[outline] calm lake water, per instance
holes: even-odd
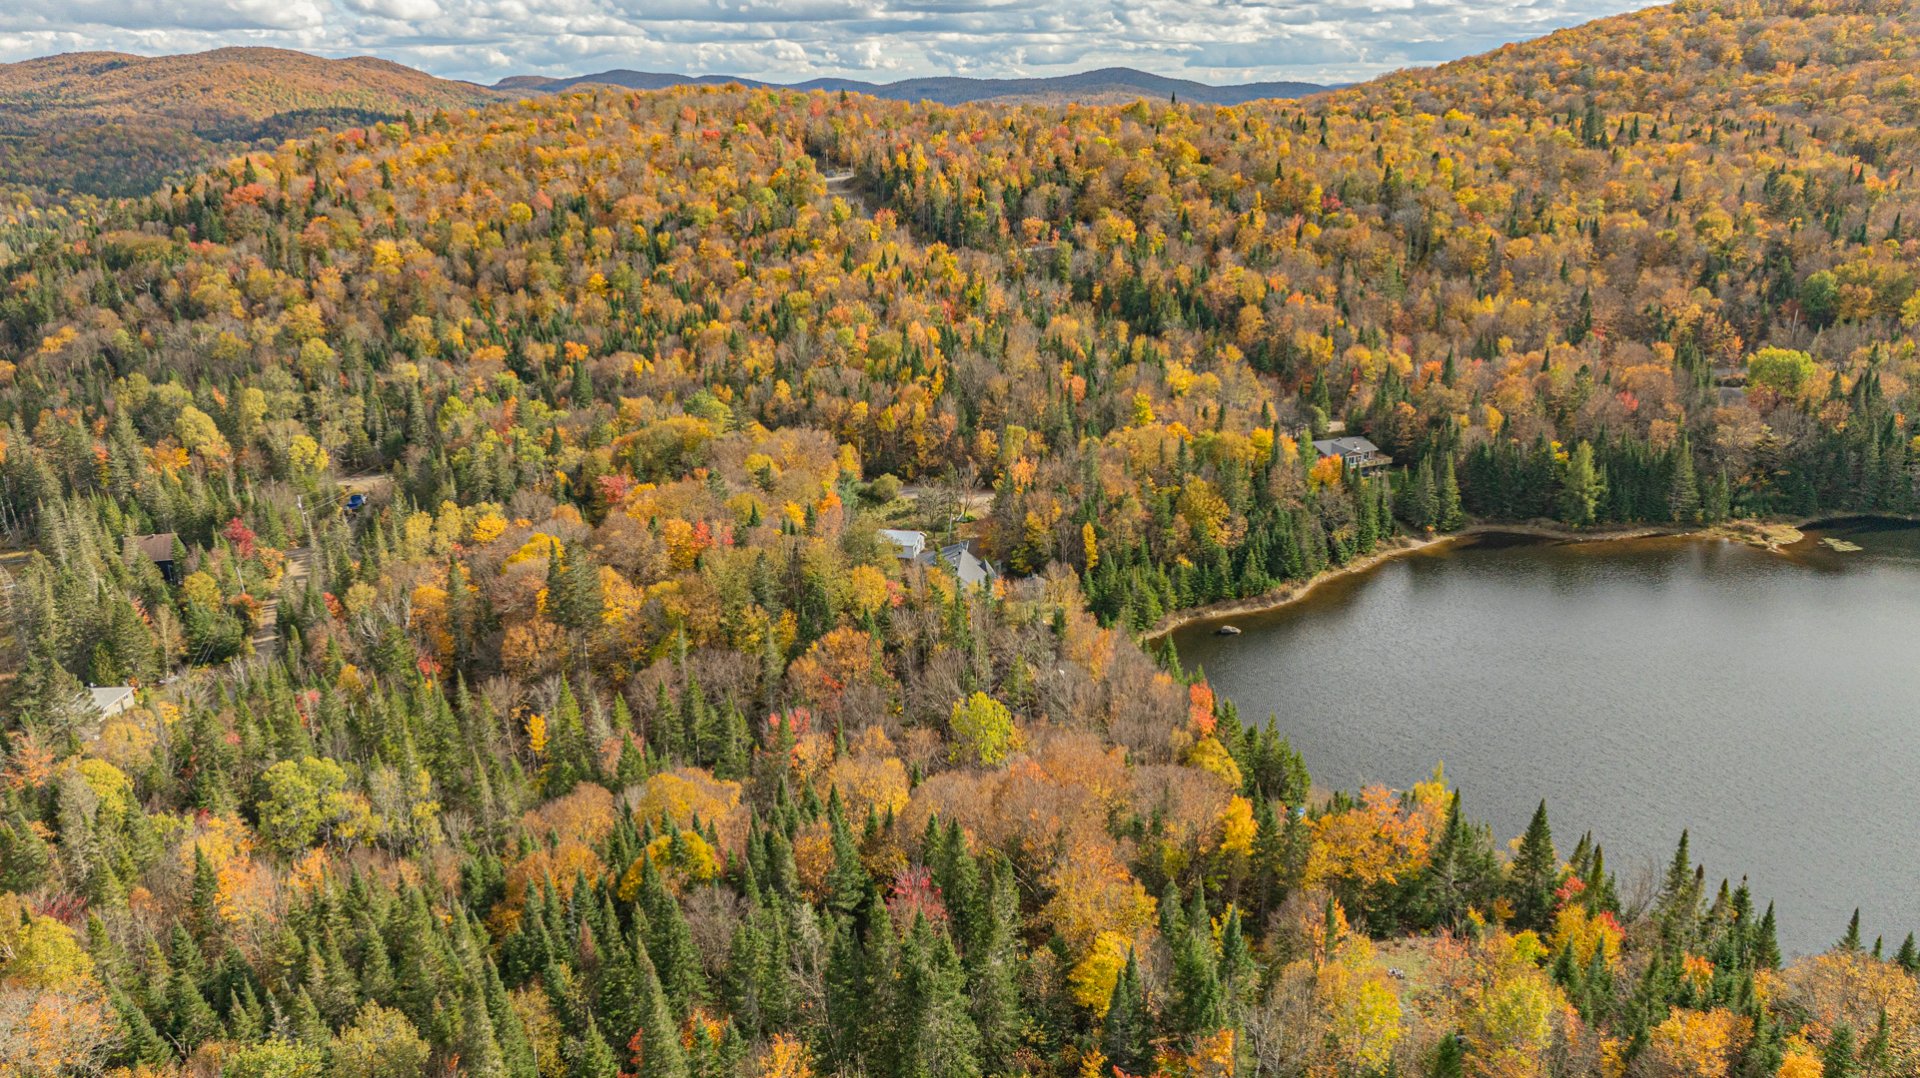
[[[1677,539],[1570,544],[1495,537],[1409,556],[1325,585],[1283,611],[1231,619],[1245,635],[1222,638],[1197,625],[1175,637],[1186,666],[1200,665],[1249,723],[1272,713],[1322,788],[1406,787],[1443,761],[1469,815],[1492,823],[1499,842],[1518,834],[1544,797],[1562,856],[1591,829],[1629,896],[1638,876],[1663,869],[1684,826],[1711,882],[1748,876],[1758,904],[1776,901],[1783,950],[1819,951],[1840,937],[1856,904],[1867,940],[1883,934],[1890,950],[1920,924],[1920,812],[1915,800],[1920,761],[1920,528],[1862,523],[1820,532],[1861,545],[1860,553],[1838,553],[1810,541],[1780,555],[1724,542]]]

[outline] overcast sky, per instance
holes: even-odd
[[[1120,64],[1210,82],[1292,79],[1348,82],[1397,68],[1452,59],[1643,4],[1620,0],[1188,0],[0,0],[0,62],[74,50],[110,49],[148,54],[184,52],[237,44],[274,45],[330,55],[375,54],[446,76],[490,82],[507,74],[580,74],[613,68],[741,75],[787,82],[831,74],[881,81],[924,75],[1050,75]]]

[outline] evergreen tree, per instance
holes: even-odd
[[[979,1034],[981,1063],[989,1073],[1010,1073],[1024,1023],[1018,979],[1020,912],[1012,865],[1002,859],[992,871],[983,929],[965,959],[972,996],[972,1015]]]
[[[630,1043],[635,1074],[640,1078],[691,1078],[674,1019],[654,967],[643,950],[636,956],[641,993],[640,1024]]]
[[[1438,493],[1437,524],[1439,530],[1450,532],[1459,530],[1465,524],[1465,515],[1453,460],[1451,454],[1443,457]]]
[[[1136,955],[1129,950],[1128,960],[1115,983],[1102,1029],[1101,1046],[1111,1065],[1130,1074],[1143,1074],[1150,1061],[1150,1028]]]
[[[981,1073],[979,1061],[980,1037],[969,1011],[965,979],[958,958],[945,934],[936,932],[924,917],[916,917],[901,956],[901,1009],[899,1013],[899,1063],[893,1073],[906,1078],[976,1078]]]
[[[1859,953],[1862,949],[1862,941],[1860,923],[1860,910],[1856,907],[1852,914],[1846,931],[1836,946],[1838,950],[1851,953]]]
[[[1466,1049],[1464,1041],[1457,1032],[1450,1032],[1439,1041],[1434,1050],[1433,1059],[1428,1071],[1429,1078],[1464,1078]]]
[[[1680,523],[1692,523],[1699,520],[1702,508],[1691,448],[1684,437],[1674,451],[1673,478],[1668,498],[1668,507],[1672,521]]]
[[[567,1078],[617,1078],[620,1072],[616,1058],[601,1033],[593,1016],[588,1014],[584,1031],[567,1039],[562,1052]]]
[[[1859,1064],[1855,1054],[1855,1035],[1851,1026],[1843,1021],[1835,1025],[1822,1052],[1822,1078],[1854,1078],[1859,1072]]]
[[[1752,946],[1752,961],[1755,969],[1776,970],[1781,967],[1781,954],[1778,946],[1774,905],[1769,903],[1755,936]]]
[[[1560,520],[1575,527],[1582,527],[1595,522],[1597,509],[1606,491],[1605,485],[1595,465],[1592,445],[1582,440],[1573,450],[1563,468],[1560,499]]]
[[[1558,885],[1557,855],[1554,849],[1545,804],[1543,800],[1537,808],[1516,852],[1510,875],[1508,893],[1514,909],[1514,922],[1521,927],[1542,930],[1548,928],[1555,901],[1554,893]]]

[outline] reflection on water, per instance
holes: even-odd
[[[1865,931],[1897,941],[1920,926],[1920,849],[1911,840],[1913,778],[1920,773],[1920,663],[1913,632],[1920,619],[1920,527],[1856,521],[1822,532],[1861,545],[1859,553],[1839,553],[1811,540],[1779,555],[1731,543],[1676,539],[1569,544],[1490,536],[1451,549],[1422,551],[1359,576],[1333,580],[1285,610],[1234,620],[1246,634],[1221,638],[1199,625],[1176,637],[1184,662],[1201,666],[1248,720],[1273,713],[1324,788],[1352,788],[1376,781],[1403,788],[1443,760],[1470,813],[1492,821],[1501,839],[1519,833],[1538,800],[1546,798],[1563,854],[1590,828],[1623,878],[1665,863],[1683,826],[1711,877],[1749,875],[1758,901],[1777,900],[1783,948],[1814,951],[1838,938],[1854,905],[1862,908]]]

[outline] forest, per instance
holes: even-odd
[[[742,87],[571,93],[383,113],[391,116],[231,158],[140,198],[57,200],[16,175],[0,225],[0,1075],[712,1078],[1075,1076],[1082,1078],[1892,1078],[1920,1073],[1920,948],[1902,926],[1839,925],[1825,954],[1783,955],[1767,897],[1694,861],[1681,819],[1671,864],[1650,878],[1609,869],[1603,834],[1555,835],[1546,801],[1522,836],[1494,835],[1441,770],[1408,789],[1324,790],[1285,737],[1288,715],[1244,716],[1148,631],[1182,609],[1263,594],[1393,546],[1481,522],[1679,526],[1917,509],[1920,298],[1907,188],[1920,157],[1920,9],[1910,0],[1688,0],[1296,102],[942,105]],[[987,560],[985,582],[897,549],[890,528]],[[1312,446],[1335,431],[1372,440],[1395,465],[1364,470]]]

